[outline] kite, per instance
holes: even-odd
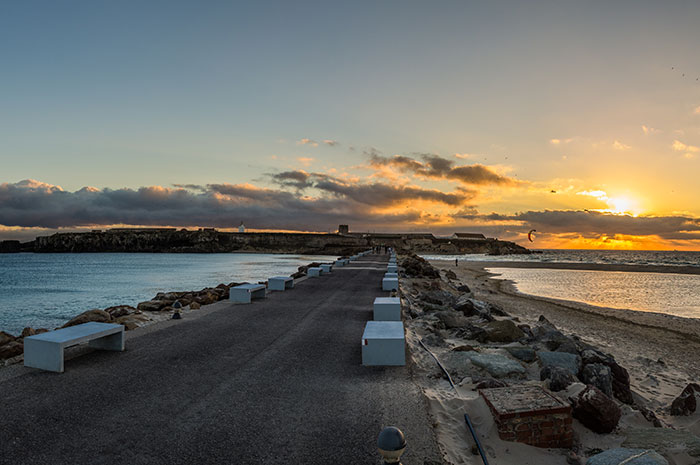
[[[528,234],[528,238],[530,242],[534,242],[533,237],[533,233],[537,231],[534,229],[532,230],[530,230]]]

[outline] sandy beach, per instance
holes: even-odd
[[[700,362],[697,355],[700,350],[700,321],[663,314],[595,307],[579,303],[531,296],[520,294],[510,282],[494,279],[485,267],[508,267],[511,263],[497,262],[462,262],[456,267],[454,261],[430,260],[431,264],[438,269],[445,283],[445,272],[452,271],[458,277],[453,281],[469,285],[475,299],[498,305],[516,321],[534,326],[542,315],[565,335],[578,337],[582,341],[614,356],[617,362],[629,372],[631,389],[636,408],[642,406],[651,410],[666,427],[687,431],[697,436],[700,431],[700,419],[697,413],[688,417],[671,416],[669,409],[671,403],[687,385],[700,379]],[[465,434],[464,420],[456,412],[460,410],[469,411],[490,456],[502,463],[567,463],[567,458],[559,452],[499,440],[491,413],[474,390],[477,380],[474,376],[456,380],[458,392],[454,392],[440,374],[434,361],[418,344],[418,338],[430,337],[419,317],[408,325],[411,329],[407,337],[419,372],[423,370],[423,389],[429,400],[432,414],[437,418],[436,430],[448,463],[482,463],[480,458],[465,451],[472,442]],[[597,448],[606,449],[620,446],[626,439],[626,432],[632,428],[647,428],[652,425],[637,410],[621,404],[623,414],[615,433],[603,435],[596,434],[578,424],[573,425],[579,446],[577,458],[568,457],[569,463],[577,463]],[[466,341],[446,338],[443,343],[431,348],[443,359],[450,360],[456,347]],[[607,271],[621,271],[617,265],[579,265],[574,268],[561,267],[567,269],[593,269]],[[674,458],[668,463],[679,464],[698,463],[696,458],[681,455],[665,454]],[[559,264],[521,263],[514,266],[556,268]],[[423,283],[409,281],[407,290],[414,293]],[[483,347],[475,350],[495,353],[499,350]],[[534,375],[538,380],[524,382],[539,384],[538,375],[530,372],[528,379]],[[576,393],[564,391],[558,394],[565,398]],[[647,267],[633,267],[640,271],[652,271]]]

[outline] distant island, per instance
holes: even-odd
[[[231,252],[266,253],[294,253],[339,255],[350,254],[368,247],[386,246],[418,253],[452,254],[481,253],[493,255],[514,254],[529,254],[529,250],[514,243],[486,237],[477,233],[456,233],[448,237],[437,237],[430,233],[370,233],[350,232],[347,225],[340,225],[337,233],[229,232],[208,228],[193,230],[170,228],[118,228],[76,233],[58,233],[48,236],[41,236],[30,242],[10,240],[0,242],[0,253],[34,252],[39,253],[90,253],[113,252],[144,253],[227,253]]]

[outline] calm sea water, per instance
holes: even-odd
[[[182,290],[197,290],[223,283],[246,281],[255,282],[276,275],[291,275],[300,266],[315,261],[332,261],[336,256],[264,254],[23,254],[0,254],[0,329],[15,334],[27,326],[52,328],[60,325],[85,310],[123,304],[133,305],[151,298],[158,292]]]
[[[532,295],[581,302],[596,306],[673,314],[678,316],[700,318],[700,275],[671,274],[639,272],[619,272],[537,269],[492,268],[488,271],[500,274],[499,278],[513,281],[520,292]],[[456,255],[424,255],[429,259],[444,259],[448,260],[506,262],[512,261],[535,262],[553,262],[640,265],[664,265],[700,267],[700,252],[652,251],[551,250],[542,250],[535,254],[493,256],[482,254]]]
[[[438,259],[451,260],[455,259],[473,261],[511,261],[534,262],[560,262],[583,263],[610,264],[651,265],[700,266],[700,252],[652,251],[620,251],[598,250],[536,250],[537,253],[526,255],[508,255],[494,256],[483,254],[451,255],[422,255],[428,259]]]
[[[579,302],[604,307],[664,313],[685,317],[700,318],[700,275],[638,272],[618,272],[571,270],[496,268],[489,268],[488,271],[499,274],[498,279],[505,279],[513,281],[518,291],[527,294]]]

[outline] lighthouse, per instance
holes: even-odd
[[[241,222],[238,228],[238,232],[241,233],[245,233],[245,227],[242,221]]]

